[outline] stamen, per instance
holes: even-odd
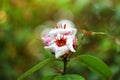
[[[58,25],[56,25],[55,28],[58,28]]]
[[[64,24],[64,30],[66,28],[66,24]]]

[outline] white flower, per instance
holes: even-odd
[[[55,53],[55,57],[57,58],[64,55],[69,53],[71,52],[75,52],[75,48],[77,39],[75,36],[77,32],[76,28],[75,28],[73,23],[72,22],[67,20],[63,20],[63,21],[58,22],[57,27],[56,25],[55,29],[52,29],[42,34],[42,39],[46,46],[45,47],[45,48],[50,50],[51,51]]]

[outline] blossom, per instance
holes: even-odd
[[[55,57],[58,58],[61,56],[66,55],[64,54],[68,54],[69,56],[70,52],[75,52],[76,44],[77,40],[76,36],[75,36],[77,32],[76,28],[75,28],[73,23],[71,21],[67,20],[61,20],[63,21],[59,21],[55,27],[54,29],[46,30],[43,32],[42,37],[43,43],[44,41],[45,47],[43,47],[49,50],[54,53],[55,53]]]

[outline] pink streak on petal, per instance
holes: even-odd
[[[64,35],[70,35],[71,33],[71,31],[67,31],[69,32],[65,32]]]
[[[53,38],[46,36],[48,35],[44,35],[43,38],[42,38],[46,46],[47,46],[51,43],[52,39]]]

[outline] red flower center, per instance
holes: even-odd
[[[65,46],[66,44],[66,38],[63,37],[65,36],[60,36],[60,40],[58,37],[55,39],[55,42],[58,47]]]

